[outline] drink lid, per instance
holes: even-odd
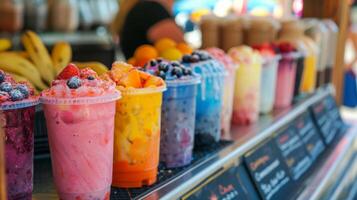
[[[167,89],[166,86],[160,86],[162,87],[157,87],[139,88],[128,88],[120,90],[123,96],[137,95],[141,95],[148,94],[164,92]]]
[[[193,85],[201,83],[201,76],[195,73],[193,74],[195,75],[188,79],[183,79],[167,80],[165,81],[168,87],[175,87],[182,86]]]
[[[105,103],[113,101],[115,101],[121,98],[121,93],[118,91],[115,92],[110,94],[99,96],[88,97],[68,98],[62,98],[45,96],[41,96],[40,98],[40,102],[44,104],[66,105],[75,105],[92,104]]]
[[[4,111],[5,110],[19,109],[29,107],[34,106],[39,104],[39,98],[37,97],[31,97],[33,98],[26,99],[21,101],[9,102],[2,103],[0,106],[0,110]]]

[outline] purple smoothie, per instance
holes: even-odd
[[[161,129],[160,152],[160,161],[164,163],[167,168],[181,167],[190,164],[192,158],[192,154],[194,143],[195,119],[196,107],[197,86],[201,79],[197,75],[193,74],[191,70],[177,62],[170,62],[159,59],[157,60],[153,60],[144,67],[144,70],[150,73],[158,76],[164,79],[167,85],[167,89],[163,95],[163,101],[161,117]]]
[[[33,160],[34,138],[34,127],[35,105],[30,107],[3,111],[2,116],[2,124],[4,128],[5,136],[5,150],[6,172],[7,188],[8,200],[31,200],[33,185]]]

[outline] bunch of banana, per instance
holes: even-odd
[[[30,57],[30,58],[37,68],[40,73],[42,78],[46,83],[50,84],[55,77],[56,73],[55,69],[54,69],[52,61],[48,51],[38,35],[35,33],[31,31],[26,31],[23,35],[21,39],[24,46]]]
[[[19,55],[11,53],[3,52],[4,53],[0,53],[0,69],[10,73],[16,74],[25,78],[30,82],[37,88],[41,90],[46,89],[48,86],[42,81],[41,76],[39,72],[35,66],[28,60],[24,58]]]
[[[75,66],[76,64],[80,69],[87,68],[87,67],[92,69],[93,70],[99,75],[105,74],[108,70],[108,68],[103,64],[99,62],[91,61],[93,62],[74,62]]]
[[[55,44],[52,50],[52,52],[51,56],[54,68],[56,72],[56,75],[61,72],[64,67],[65,67],[71,62],[72,58],[72,50],[70,44],[66,42],[59,42]]]
[[[8,39],[4,39],[0,38],[0,51],[5,51],[11,48],[12,44],[12,42]]]

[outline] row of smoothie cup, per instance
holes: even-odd
[[[49,139],[54,179],[57,190],[62,199],[74,199],[79,196],[85,199],[90,196],[103,197],[109,194],[111,184],[120,187],[139,187],[152,184],[156,181],[157,169],[159,158],[169,167],[179,167],[191,163],[193,144],[194,139],[197,146],[213,144],[219,140],[221,129],[220,119],[222,115],[223,96],[228,95],[224,88],[235,88],[235,100],[240,94],[236,91],[244,91],[242,87],[250,88],[246,82],[238,82],[245,77],[251,75],[252,85],[262,83],[261,92],[268,92],[263,87],[270,87],[267,97],[274,93],[274,73],[277,77],[278,85],[293,82],[294,65],[284,64],[281,59],[279,67],[263,67],[262,81],[255,81],[251,74],[260,74],[258,63],[256,67],[251,66],[247,69],[258,71],[243,73],[244,66],[240,66],[236,74],[235,87],[228,86],[226,70],[216,71],[223,68],[215,61],[202,62],[191,65],[202,78],[184,82],[167,82],[167,90],[163,93],[166,88],[149,88],[133,90],[127,93],[123,92],[120,100],[115,101],[115,97],[89,99],[78,101],[43,100]],[[17,185],[9,186],[10,188],[17,187],[14,191],[24,194],[32,193],[27,189],[32,187],[32,178],[18,176],[13,178],[17,181],[9,181],[9,184],[22,182],[24,186],[31,184],[22,191]],[[19,116],[27,109],[25,104],[18,107],[8,108],[3,113],[16,111]],[[290,88],[278,88],[276,92],[281,91],[286,96]],[[8,165],[18,171],[24,170],[16,165]],[[32,162],[32,154],[28,153],[26,161]],[[237,108],[236,102],[233,108],[233,112],[242,112]],[[266,101],[272,102],[272,98],[260,98]],[[59,114],[65,123],[60,123],[58,119]],[[292,100],[285,100],[283,104],[289,104]],[[252,91],[259,94],[259,88]],[[291,59],[287,58],[287,62],[292,63]],[[160,146],[160,130],[161,132],[161,149]],[[114,130],[115,134],[115,140],[112,134]],[[252,115],[248,112],[245,117]],[[253,99],[246,99],[248,103]],[[20,157],[20,152],[15,153]],[[7,148],[6,153],[11,152]],[[22,137],[20,133],[17,137]]]

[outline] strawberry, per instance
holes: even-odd
[[[79,68],[75,65],[71,63],[67,65],[57,77],[58,80],[67,80],[72,77],[75,76],[80,76],[80,72]]]

